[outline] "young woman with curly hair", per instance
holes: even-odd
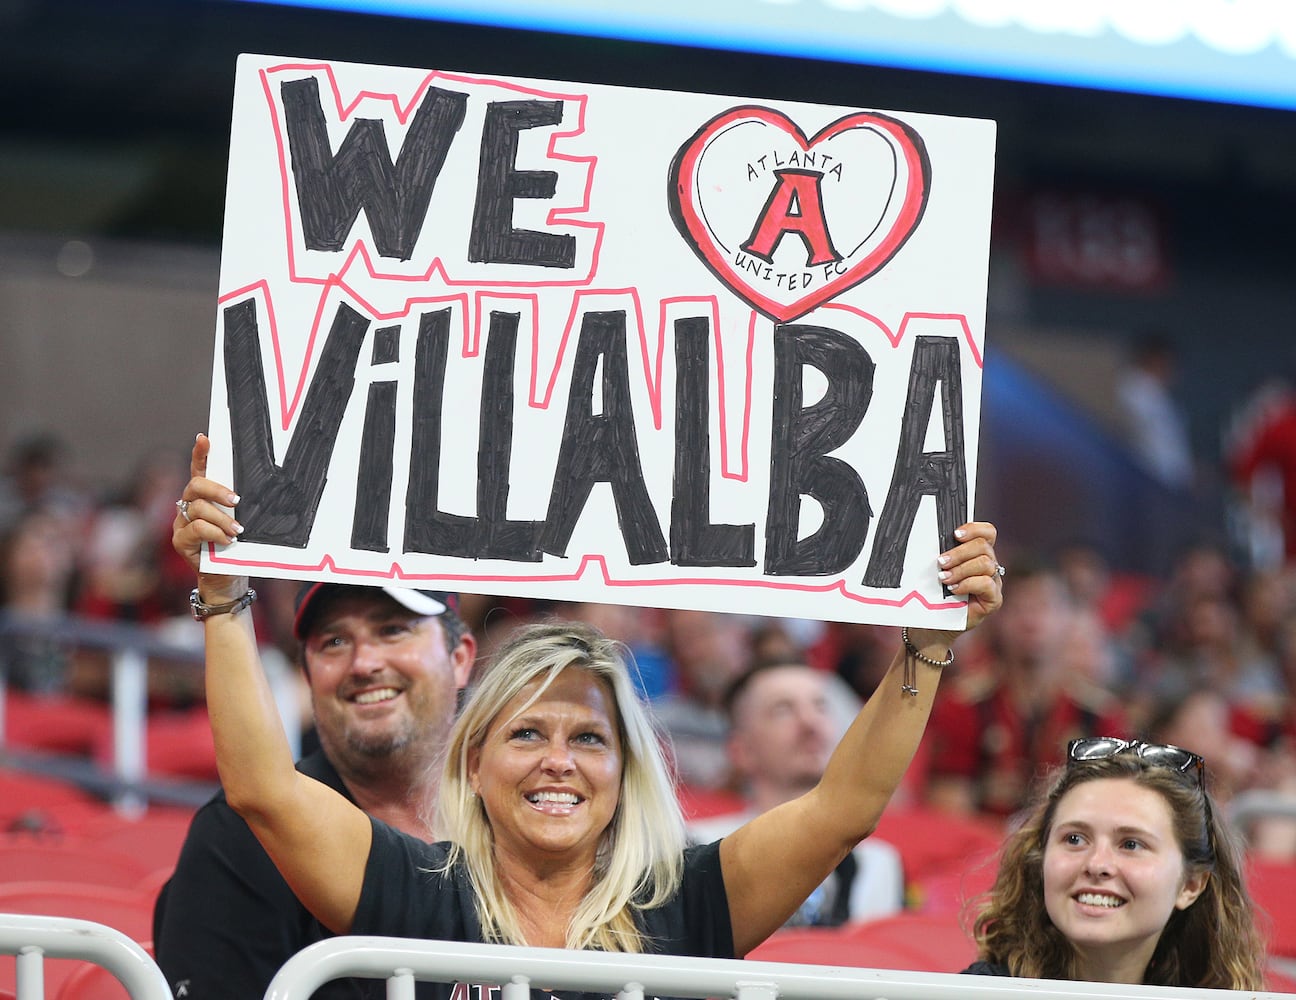
[[[1006,841],[996,882],[983,902],[974,926],[980,959],[966,973],[1033,978],[1244,990],[1263,988],[1263,952],[1242,874],[1239,847],[1206,788],[1204,758],[1183,748],[1103,737],[1072,740],[1067,761],[1025,821]]]

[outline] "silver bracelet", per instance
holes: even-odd
[[[916,684],[916,673],[914,667],[914,659],[938,669],[942,669],[951,665],[954,661],[954,650],[949,649],[948,656],[943,660],[935,660],[925,655],[911,643],[907,626],[902,628],[902,641],[906,654],[904,676],[902,687],[902,692],[916,698],[918,691]]]
[[[209,605],[202,601],[198,588],[193,588],[190,597],[190,603],[191,613],[195,620],[202,621],[213,616],[223,614],[236,614],[251,605],[257,596],[255,590],[249,588],[244,595],[232,601],[217,605]]]

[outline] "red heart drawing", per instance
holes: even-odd
[[[708,122],[677,152],[670,170],[670,212],[679,231],[705,265],[724,283],[758,311],[784,323],[797,318],[881,270],[916,230],[925,209],[930,185],[930,165],[924,141],[911,126],[882,114],[862,112],[842,117],[808,140],[799,127],[780,112],[755,105],[729,109]]]

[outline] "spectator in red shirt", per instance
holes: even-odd
[[[1234,483],[1240,492],[1249,523],[1252,557],[1260,562],[1296,561],[1296,392],[1285,379],[1275,379],[1258,389],[1230,430],[1227,443],[1228,467]]]
[[[1063,760],[1068,740],[1093,732],[1127,735],[1128,726],[1113,696],[1083,672],[1069,667],[1064,652],[1074,621],[1074,609],[1063,580],[1054,569],[1018,563],[1006,588],[1007,597],[989,640],[991,659],[986,668],[958,677],[946,696],[937,701],[928,731],[930,758],[925,796],[931,806],[961,813],[983,812],[999,816],[1009,816],[1025,806],[1037,777]]]

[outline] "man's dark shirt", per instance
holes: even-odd
[[[259,1000],[282,965],[305,946],[332,936],[300,903],[246,824],[219,793],[196,812],[178,859],[176,871],[161,891],[154,911],[153,932],[156,958],[177,1000]],[[314,995],[317,1000],[367,1000],[386,996],[383,982],[370,980],[338,980],[323,987]],[[298,769],[354,801],[331,763],[318,751],[299,762]]]

